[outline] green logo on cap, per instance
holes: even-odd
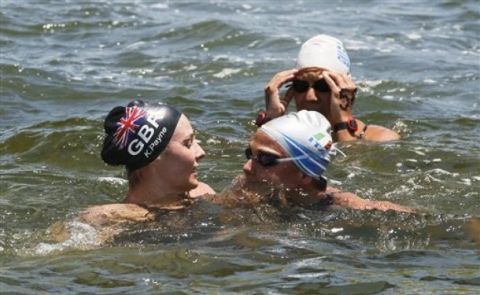
[[[325,134],[321,132],[319,133],[318,133],[312,136],[318,141],[321,141],[325,136]]]

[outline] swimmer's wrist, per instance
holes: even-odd
[[[332,126],[333,126],[340,123],[345,122],[351,121],[350,120],[354,117],[349,113],[343,112],[340,114],[335,115],[337,116],[332,116],[332,123],[331,121]]]
[[[277,92],[278,94],[278,88],[272,87],[271,85],[267,85],[264,89],[266,99],[268,97],[270,97],[275,93]]]
[[[354,135],[355,133],[358,129],[358,125],[355,118],[352,115],[350,118],[341,122],[336,123],[332,125],[332,130],[335,134],[336,133],[343,131],[347,131],[351,134]]]

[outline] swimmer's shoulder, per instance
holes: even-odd
[[[369,125],[371,124],[367,125],[366,126],[364,137],[363,137],[365,140],[381,142],[386,141],[398,140],[400,139],[400,135],[398,133],[391,129],[382,126],[376,125]],[[359,125],[359,129],[363,130],[365,126],[365,125],[362,121]]]
[[[194,189],[190,191],[190,195],[192,198],[196,198],[205,195],[211,195],[215,194],[215,192],[208,184],[201,182],[199,182],[199,185]]]
[[[115,223],[120,223],[130,221],[145,221],[154,220],[154,215],[150,211],[143,207],[136,204],[126,203],[116,203],[114,204],[98,205],[90,207],[84,210],[80,214],[80,219],[84,222],[96,226]]]

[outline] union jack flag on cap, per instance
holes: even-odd
[[[114,107],[105,118],[104,127],[106,135],[103,145],[101,155],[103,161],[108,164],[113,165],[124,165],[130,171],[143,167],[157,158],[167,146],[175,130],[182,113],[173,107],[162,103],[148,104],[140,100],[136,100],[129,103],[126,107],[120,106]]]
[[[120,119],[117,123],[117,129],[114,135],[113,141],[120,149],[124,149],[127,145],[129,141],[130,134],[134,134],[137,129],[143,124],[144,120],[145,111],[137,106],[130,107],[125,107],[125,116]]]

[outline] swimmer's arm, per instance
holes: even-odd
[[[116,224],[125,222],[130,221],[144,221],[153,220],[153,215],[146,209],[142,207],[135,204],[126,204],[121,203],[115,204],[99,205],[90,207],[86,209],[80,213],[80,220],[84,222],[92,225],[96,227],[101,226],[108,224]]]
[[[363,122],[358,119],[355,119],[358,127],[357,131],[353,134],[346,129],[339,130],[333,133],[334,140],[338,142],[355,140],[362,139],[373,142],[382,142],[396,140],[400,140],[400,135],[395,131],[382,126],[374,125],[370,125],[366,126]]]
[[[289,88],[285,93],[285,95],[280,99],[280,103],[283,105],[285,112],[290,102],[294,96],[294,92],[292,88]]]
[[[265,91],[266,115],[266,119],[272,119],[280,116],[284,114],[292,97],[293,93],[291,90],[287,91],[284,97],[280,100],[280,88],[286,83],[290,81],[294,78],[294,74],[299,70],[296,69],[292,69],[283,71],[276,74],[269,82],[264,89]]]
[[[363,122],[358,119],[354,119],[352,111],[353,104],[356,96],[356,86],[350,76],[343,74],[338,74],[326,71],[323,75],[331,90],[330,107],[330,114],[329,119],[333,129],[335,130],[335,126],[338,124],[350,122],[353,118],[355,121],[358,128],[355,132],[345,129],[341,129],[337,131],[334,131],[334,140],[338,142],[362,139],[379,142],[397,140],[400,138],[399,134],[392,130],[381,126],[370,125],[366,126]]]
[[[363,199],[352,193],[348,192],[337,192],[333,194],[334,200],[334,204],[345,207],[360,210],[375,210],[386,211],[393,210],[399,212],[404,212],[411,213],[415,211],[410,208],[406,207],[387,201],[376,201]]]

